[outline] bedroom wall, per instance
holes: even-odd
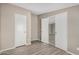
[[[41,21],[41,18],[48,17],[48,16],[52,16],[60,13],[67,12],[68,13],[68,51],[69,51],[75,54],[79,54],[79,51],[76,49],[79,48],[79,26],[78,25],[79,25],[79,5],[76,6],[73,6],[68,8],[64,8],[64,9],[56,10],[57,11],[49,12],[49,13],[41,14],[41,15],[39,15],[39,19],[40,19],[40,21]],[[39,31],[41,31],[41,28],[39,27],[40,30]],[[41,22],[40,22],[40,26],[41,26]],[[41,35],[41,32],[40,32]],[[41,36],[40,36],[41,37]],[[40,39],[41,39],[41,38]]]
[[[31,24],[32,28],[31,29],[31,37],[32,35],[31,39],[32,41],[39,40],[38,37],[38,16],[34,14],[32,14],[31,19],[32,17]]]
[[[0,40],[1,44],[1,50],[3,50],[14,47],[15,43],[14,45],[15,33],[15,16],[14,18],[15,13],[18,13],[26,16],[27,18],[27,37],[26,42],[27,44],[31,44],[31,12],[30,11],[16,6],[12,5],[5,3],[7,4],[1,4],[1,14],[0,12],[1,16],[0,14],[1,18],[0,20],[2,21],[0,22],[1,26],[0,29],[1,27],[1,40],[0,38],[1,42]]]

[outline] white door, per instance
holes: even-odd
[[[15,45],[16,47],[26,44],[26,19],[27,21],[26,16],[19,14],[15,14]]]
[[[49,43],[49,27],[48,29],[49,18],[45,18],[41,19],[41,41],[45,43]]]
[[[67,50],[67,12],[62,13],[58,14],[55,16],[55,33],[56,31],[55,38],[55,46],[64,50]]]

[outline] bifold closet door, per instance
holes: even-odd
[[[15,45],[16,47],[26,44],[26,19],[27,21],[26,16],[19,14],[15,14]]]
[[[56,31],[55,38],[55,46],[64,50],[67,50],[67,12],[63,12],[65,13],[62,13],[55,15],[55,33]]]
[[[49,22],[49,18],[42,18],[41,21],[41,41],[45,43],[48,43],[49,41],[49,27],[48,26]]]

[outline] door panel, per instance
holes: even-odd
[[[59,14],[58,13],[55,17],[55,33],[56,31],[55,38],[55,46],[64,50],[67,50],[67,12]]]
[[[41,21],[41,41],[45,43],[48,43],[49,41],[49,30],[48,28],[49,24],[48,26],[49,20],[49,18],[43,18]]]
[[[15,14],[15,45],[16,47],[19,46],[26,44],[26,16],[18,14]]]

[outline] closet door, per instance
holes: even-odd
[[[56,31],[55,38],[55,46],[64,50],[67,50],[67,12],[62,13],[58,14],[55,16],[55,33]]]
[[[15,45],[16,47],[26,44],[26,28],[27,30],[26,25],[26,20],[27,20],[25,15],[17,14],[15,14]]]
[[[41,20],[41,41],[45,43],[49,43],[49,29],[48,25],[49,23],[49,18],[44,18],[42,19]]]

